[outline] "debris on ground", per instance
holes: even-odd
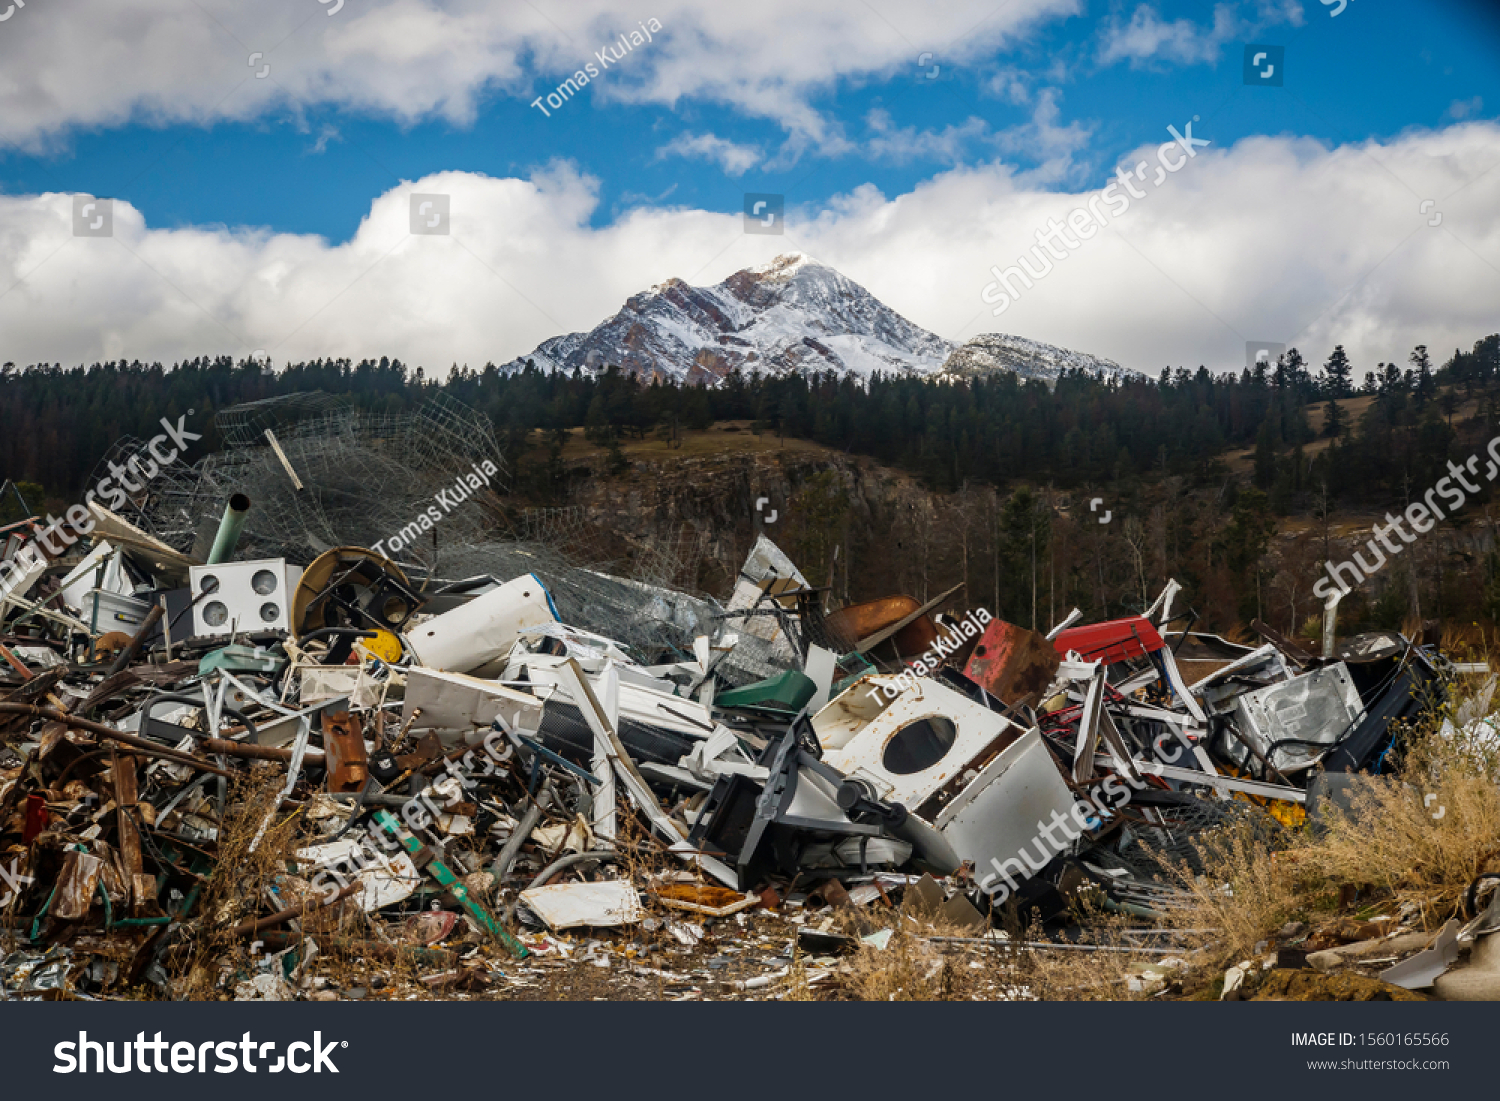
[[[399,550],[416,536],[357,543],[361,501],[384,495],[375,460],[399,467],[390,449],[346,439],[340,464],[316,449],[316,431],[274,419],[286,410],[228,410],[230,451],[127,515],[88,505],[93,535],[59,551],[37,517],[6,527],[0,593],[0,998],[210,997],[256,1000],[442,997],[1042,997],[1035,959],[1056,956],[1113,976],[1115,997],[1179,995],[1205,931],[1182,928],[1206,833],[1252,819],[1270,828],[1311,830],[1351,808],[1351,778],[1390,771],[1412,723],[1447,692],[1451,671],[1437,648],[1392,632],[1325,640],[1317,656],[1260,624],[1259,646],[1196,631],[1173,582],[1144,614],[1091,624],[1075,613],[1045,635],[964,605],[956,589],[924,602],[905,594],[836,609],[771,540],[759,537],[724,604],[661,584],[570,566],[504,543],[464,545],[478,571],[450,577]],[[1500,878],[1477,880],[1463,922],[1407,911],[1367,917],[1342,930],[1293,924],[1225,972],[1213,997],[1492,997],[1500,987]],[[488,459],[452,484],[473,493],[493,465]],[[443,467],[429,441],[418,475]]]

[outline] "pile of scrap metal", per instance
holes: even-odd
[[[1365,636],[1317,659],[1276,638],[1255,650],[1168,627],[1175,585],[1143,616],[1037,634],[976,610],[959,620],[934,614],[952,591],[924,604],[902,596],[832,611],[774,543],[759,538],[713,628],[680,647],[650,647],[565,622],[538,575],[412,580],[398,564],[363,547],[335,547],[303,566],[280,559],[233,560],[249,500],[234,494],[202,563],[95,505],[93,545],[66,557],[47,554],[34,520],[6,528],[0,610],[0,933],[14,951],[0,963],[0,993],[101,992],[147,981],[169,988],[182,945],[213,934],[305,956],[315,911],[362,912],[366,939],[336,924],[345,948],[376,959],[411,935],[430,945],[458,921],[520,958],[563,929],[639,921],[641,887],[699,914],[720,915],[839,889],[865,898],[946,877],[949,902],[966,894],[981,922],[1011,896],[1048,917],[1088,885],[1125,912],[1157,915],[1173,896],[1148,854],[1187,854],[1186,838],[1249,799],[1285,810],[1307,802],[1309,778],[1385,767],[1396,727],[1437,679],[1434,655],[1395,635]],[[242,829],[232,848],[242,862],[292,815],[297,826],[284,874],[239,895],[213,889],[243,872],[219,861],[231,821]],[[668,606],[677,595],[632,581],[643,608]],[[448,980],[461,973],[442,950],[424,949]]]

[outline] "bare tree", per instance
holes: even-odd
[[[1145,527],[1137,517],[1132,516],[1126,518],[1123,528],[1123,537],[1130,550],[1140,588],[1142,610],[1150,605],[1147,589],[1145,570],[1145,558],[1150,540]]]

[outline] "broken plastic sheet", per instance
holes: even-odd
[[[715,726],[712,710],[697,700],[682,697],[665,690],[669,682],[644,683],[620,674],[618,678],[618,717],[649,726],[663,728],[691,737],[701,739],[709,737]],[[573,660],[559,655],[530,655],[523,664],[528,682],[546,698],[551,698],[549,690],[559,690],[575,705],[582,706],[566,683],[561,671]],[[604,679],[602,668],[600,674],[586,676],[592,691],[599,693]]]
[[[559,884],[533,888],[522,892],[520,897],[524,904],[551,929],[558,931],[581,926],[604,927],[634,924],[645,915],[636,887],[627,880],[607,880],[598,882]]]
[[[409,627],[403,634],[408,647],[421,664],[429,668],[461,673],[481,672],[490,664],[505,661],[523,630],[531,627],[557,622],[557,613],[548,589],[535,574],[526,574],[440,615]]]
[[[599,671],[607,659],[625,665],[635,664],[634,658],[623,649],[621,644],[604,636],[560,623],[552,622],[529,627],[519,632],[522,642],[528,642],[533,639],[550,638],[563,642],[567,656],[577,660],[586,672],[594,673]]]
[[[543,702],[536,697],[507,687],[499,683],[466,675],[413,666],[408,670],[402,715],[403,729],[436,732],[441,740],[457,740],[477,730],[490,728],[498,718],[507,729],[534,733],[540,727]]]
[[[387,684],[372,677],[363,666],[324,667],[313,665],[299,665],[297,670],[301,678],[300,703],[305,706],[322,703],[346,696],[351,707],[365,709],[376,707],[381,703]]]
[[[95,588],[118,595],[130,596],[134,588],[124,570],[122,553],[106,541],[101,541],[87,554],[81,562],[65,575],[59,584],[63,602],[74,611],[85,611],[84,598]],[[96,587],[95,582],[101,563],[104,567],[103,578]]]
[[[760,535],[741,570],[731,597],[726,607],[727,612],[746,611],[771,607],[764,595],[807,588],[808,582],[785,553],[764,535]],[[770,615],[731,617],[728,621],[736,632],[757,638],[769,645],[769,657],[782,659],[800,668],[801,662],[791,639],[787,638],[777,616]]]

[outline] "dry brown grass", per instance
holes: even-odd
[[[674,447],[653,435],[643,439],[622,439],[621,448],[628,457],[641,460],[717,456],[733,454],[791,452],[822,453],[831,450],[812,441],[790,437],[779,438],[773,429],[753,434],[750,421],[717,422],[705,430],[681,430],[680,446]],[[576,461],[604,455],[605,449],[588,440],[582,428],[570,430],[562,455],[564,461]],[[532,434],[531,440],[535,454],[542,454],[548,441],[545,433],[538,431]]]
[[[1205,836],[1196,844],[1205,870],[1200,876],[1179,868],[1178,877],[1192,901],[1175,919],[1179,926],[1214,930],[1202,940],[1202,963],[1213,968],[1245,958],[1289,921],[1306,921],[1315,927],[1339,917],[1340,899],[1358,898],[1358,906],[1414,907],[1423,928],[1432,929],[1461,911],[1465,890],[1480,873],[1500,865],[1500,749],[1481,726],[1470,732],[1442,724],[1462,709],[1477,687],[1472,683],[1456,687],[1446,704],[1406,731],[1402,756],[1393,774],[1355,777],[1348,811],[1325,807],[1322,829],[1279,830],[1259,817],[1225,826]]]
[[[899,909],[875,913],[893,933],[884,950],[862,942],[841,967],[842,980],[836,988],[846,997],[868,1001],[1038,1000],[1077,1001],[1131,1000],[1150,996],[1150,989],[1131,992],[1129,979],[1160,960],[1142,953],[1110,950],[1131,945],[1123,933],[1132,920],[1095,909],[1086,898],[1076,902],[1073,924],[1087,929],[1088,943],[1105,947],[1103,951],[1019,947],[1020,941],[1043,942],[1054,936],[1038,922],[1011,938],[1011,943],[972,944],[978,933],[972,929],[954,924],[939,916],[921,919]],[[863,911],[842,915],[843,930],[854,935],[867,928],[872,914]]]
[[[1305,919],[1318,904],[1319,892],[1313,872],[1304,861],[1307,837],[1283,832],[1269,815],[1258,812],[1212,831],[1195,843],[1203,871],[1199,875],[1184,865],[1175,870],[1180,886],[1188,892],[1189,903],[1173,914],[1172,922],[1177,928],[1213,930],[1210,934],[1193,939],[1196,946],[1204,950],[1206,964],[1215,967],[1253,955],[1255,946],[1289,921]]]
[[[891,937],[883,950],[862,942],[847,961],[843,985],[849,996],[862,1001],[941,1001],[967,999],[971,976],[928,937],[943,935],[967,935],[964,931],[939,923],[919,921],[897,911],[890,911],[893,920]]]
[[[1126,935],[1127,930],[1140,925],[1139,919],[1104,909],[1102,895],[1089,888],[1072,896],[1068,925],[1082,931],[1082,945],[1075,948],[1023,948],[1011,953],[1015,980],[1033,999],[1044,1001],[1103,1001],[1140,1000],[1150,997],[1159,986],[1148,980],[1132,991],[1131,977],[1140,978],[1145,971],[1161,969],[1161,956],[1135,951],[1143,943]],[[1033,944],[1059,940],[1056,932],[1035,919],[1021,931],[1018,939]]]
[[[1398,902],[1416,903],[1430,928],[1458,912],[1465,889],[1500,853],[1500,771],[1496,767],[1494,746],[1460,732],[1448,737],[1429,730],[1411,736],[1404,764],[1395,776],[1357,777],[1349,811],[1330,814],[1327,834],[1307,846],[1301,861],[1334,886],[1375,887]]]

